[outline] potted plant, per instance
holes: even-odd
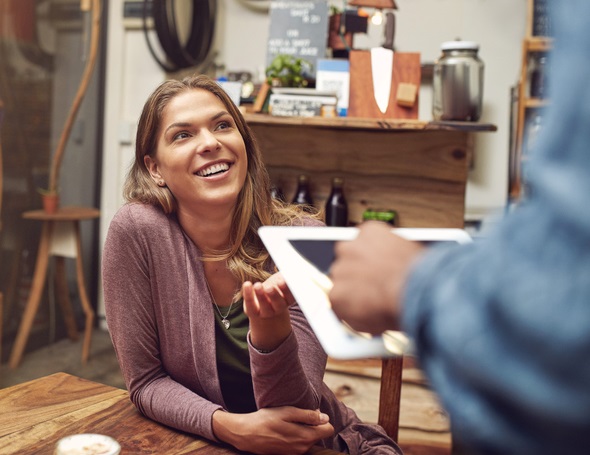
[[[53,189],[39,188],[38,191],[42,199],[43,209],[46,213],[51,214],[55,213],[59,207],[59,189]]]
[[[310,73],[313,65],[305,59],[286,54],[277,54],[274,58],[271,63],[266,69],[267,83],[272,87],[304,87],[308,85],[308,81],[305,75]]]

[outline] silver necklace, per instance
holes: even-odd
[[[210,287],[207,279],[205,279],[206,285],[209,292],[214,305],[222,319],[222,323],[224,326],[226,330],[230,328],[231,324],[231,322],[227,319],[230,313],[233,306],[233,300],[230,305],[226,315],[224,316],[221,311],[218,305],[217,304]]]

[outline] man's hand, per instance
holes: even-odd
[[[329,296],[334,311],[339,318],[345,321],[356,330],[377,334],[387,330],[399,330],[399,319],[405,282],[412,265],[425,248],[418,243],[406,240],[393,234],[390,226],[381,222],[367,222],[360,225],[358,237],[354,241],[340,242],[335,247],[336,261],[331,265],[330,275],[334,285]]]
[[[302,454],[306,452],[315,444],[322,439],[332,436],[334,431],[327,415],[315,410],[309,410],[286,406],[287,407],[268,408],[245,414],[236,414],[220,411],[216,411],[213,415],[213,430],[217,438],[232,445],[238,449],[256,454],[271,454],[275,455],[288,454]]]

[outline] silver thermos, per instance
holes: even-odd
[[[478,56],[479,46],[476,42],[455,40],[442,43],[441,47],[442,55],[435,61],[433,77],[433,119],[439,121],[443,120],[464,121],[478,121],[482,110],[484,63]]]

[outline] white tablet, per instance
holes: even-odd
[[[411,351],[410,341],[402,332],[389,331],[382,335],[376,336],[355,331],[338,319],[332,309],[327,295],[333,284],[328,276],[330,266],[334,259],[334,246],[336,242],[354,239],[358,234],[358,228],[332,227],[279,227],[263,226],[258,232],[272,259],[281,273],[326,353],[331,357],[337,359],[379,358],[396,356]],[[410,240],[420,241],[426,244],[443,242],[466,243],[471,242],[471,238],[463,229],[404,228],[396,228],[391,231]]]

